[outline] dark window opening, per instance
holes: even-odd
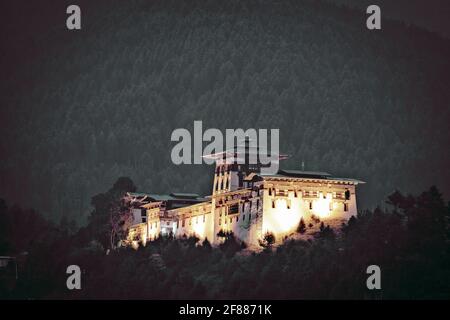
[[[345,199],[348,200],[350,199],[350,192],[351,191],[347,190],[345,192]]]
[[[231,205],[229,208],[229,214],[234,214],[239,212],[239,205],[237,204],[233,204],[235,205]]]

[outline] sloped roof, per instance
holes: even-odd
[[[253,181],[251,180],[255,177],[256,173],[252,173],[254,172],[251,173],[244,178],[244,181]]]
[[[278,174],[285,175],[285,176],[304,177],[316,177],[320,178],[329,177],[331,176],[331,174],[326,172],[310,171],[294,170],[293,170],[279,170]]]
[[[258,174],[264,178],[291,178],[310,179],[314,179],[334,181],[344,181],[351,182],[357,184],[364,184],[365,182],[357,179],[337,177],[333,176],[329,173],[325,172],[310,171],[294,170],[279,170],[277,174],[271,174],[267,175],[263,174]]]
[[[193,193],[171,193],[170,196],[177,198],[188,198],[195,199],[201,197],[197,194]]]
[[[193,193],[181,193],[161,194],[139,193],[134,192],[130,192],[129,195],[133,197],[146,197],[151,200],[154,201],[159,201],[180,200],[187,200],[200,201],[204,201],[205,199],[197,194]]]

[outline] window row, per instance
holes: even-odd
[[[310,210],[313,210],[314,208],[314,202],[312,201],[308,201],[308,205]],[[287,209],[291,209],[291,202],[288,198],[288,200],[285,200],[286,206]],[[334,202],[331,202],[330,200],[329,206],[329,210],[332,211],[334,208]],[[345,212],[348,211],[348,205],[347,203],[343,203],[343,209]],[[277,207],[276,202],[277,202],[276,200],[272,200],[272,208],[274,209]]]
[[[228,215],[234,214],[241,213],[245,212],[245,206],[247,202],[248,204],[248,211],[251,211],[252,207],[252,201],[245,201],[240,204],[235,204],[231,205],[228,207],[228,211],[225,210],[225,215],[230,214]],[[258,210],[260,205],[260,200],[258,199],[257,198],[255,202],[256,208],[256,210]],[[222,210],[219,211],[219,216],[222,216]]]
[[[226,218],[228,217],[221,218],[223,217],[219,217],[218,222],[219,225],[222,225],[222,219],[225,226],[227,224],[227,222],[231,225],[233,222],[233,218],[237,224],[238,220],[239,222],[239,216],[235,216],[237,217],[232,218],[234,217]],[[246,214],[243,214],[242,219],[242,221],[245,221],[246,219]],[[250,221],[252,216],[250,212],[248,215],[249,222]]]
[[[181,227],[185,227],[186,223],[186,219],[188,223],[188,225],[192,225],[192,220],[195,220],[195,224],[199,224],[197,223],[202,222],[204,223],[206,220],[206,215],[201,215],[203,216],[198,216],[189,218],[185,218],[177,220],[176,223],[176,225],[177,229],[180,225],[181,223]]]
[[[215,191],[224,190],[228,189],[230,186],[231,180],[228,176],[228,178],[222,179],[217,179],[215,183],[214,189]]]
[[[284,189],[285,190],[278,190],[275,188],[268,188],[268,192],[269,196],[279,196],[286,197],[289,195],[289,191]],[[327,192],[321,192],[313,190],[304,190],[303,193],[303,197],[309,197],[318,198],[321,193],[325,199],[326,198]],[[349,190],[344,191],[346,192],[333,192],[333,198],[337,199],[341,199],[350,200],[350,198],[351,194]],[[297,198],[298,196],[302,191],[295,190],[293,191],[294,195],[294,198]]]

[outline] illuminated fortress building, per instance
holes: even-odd
[[[212,195],[204,198],[196,194],[174,193],[167,195],[160,195],[141,193],[128,193],[125,197],[129,204],[132,215],[132,221],[129,228],[127,243],[135,246],[146,243],[162,235],[171,234],[177,238],[194,235],[201,239],[207,238],[214,246],[224,240],[216,235],[221,231],[232,231],[236,238],[246,243],[250,248],[259,246],[259,241],[268,232],[273,233],[277,242],[295,233],[302,217],[307,227],[303,238],[311,237],[319,228],[321,222],[333,228],[337,228],[357,213],[356,194],[356,185],[364,182],[353,179],[336,177],[324,172],[318,172],[291,170],[279,170],[277,174],[263,174],[261,169],[265,166],[261,164],[239,164],[237,149],[207,156],[216,160]],[[252,149],[247,145],[244,156],[248,157]],[[277,159],[284,160],[286,156],[280,155]]]

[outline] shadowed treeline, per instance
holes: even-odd
[[[142,299],[387,299],[448,299],[450,292],[450,231],[449,226],[450,206],[446,204],[435,186],[416,196],[395,192],[387,198],[389,210],[364,211],[343,226],[339,237],[325,226],[311,242],[288,240],[282,245],[271,249],[269,241],[265,245],[265,249],[258,253],[250,253],[230,235],[225,235],[226,241],[217,248],[212,248],[208,241],[200,242],[194,237],[181,239],[161,238],[137,250],[123,248],[104,254],[108,244],[108,221],[109,209],[125,191],[134,189],[133,183],[128,178],[120,178],[111,189],[92,198],[94,207],[87,226],[75,232],[66,224],[57,227],[45,220],[36,212],[15,207],[8,208],[4,202],[0,203],[0,255],[16,256],[19,264],[19,280],[15,282],[0,273],[0,297],[24,299],[104,299],[108,298],[121,299],[137,298]],[[79,265],[82,270],[82,290],[69,291],[65,286],[67,265]],[[366,268],[374,264],[381,267],[382,291],[369,291],[366,286]]]

